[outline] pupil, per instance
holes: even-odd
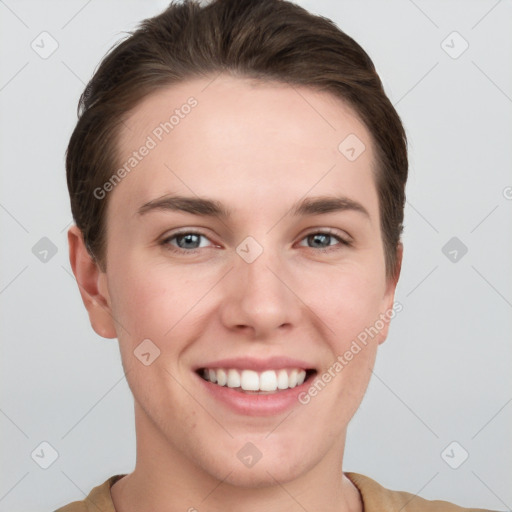
[[[190,234],[182,235],[177,238],[177,242],[179,247],[184,248],[197,248],[198,246],[199,239],[199,235],[190,233],[192,234]],[[192,243],[192,246],[188,245]]]
[[[329,243],[330,235],[324,234],[318,233],[320,234],[316,234],[308,236],[310,242],[316,247],[324,247],[329,245]]]

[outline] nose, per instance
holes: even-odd
[[[253,339],[263,339],[267,338],[296,326],[301,316],[301,308],[302,302],[294,292],[294,280],[293,275],[281,259],[267,248],[256,260],[250,263],[237,256],[233,270],[229,274],[224,290],[225,294],[222,305],[221,316],[222,322],[228,329],[246,333]]]

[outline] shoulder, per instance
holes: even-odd
[[[375,481],[368,477],[361,474],[349,472],[345,474],[359,490],[362,498],[365,512],[474,512],[485,512],[484,509],[464,508],[448,502],[438,500],[432,501],[424,499],[416,495],[407,492],[390,490],[383,487]]]
[[[114,483],[125,475],[123,474],[118,474],[110,477],[103,483],[93,488],[85,499],[81,501],[75,501],[64,506],[56,510],[55,512],[115,512],[110,492],[111,487]]]

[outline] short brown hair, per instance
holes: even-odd
[[[173,3],[160,15],[144,20],[138,29],[112,49],[103,60],[80,98],[78,109],[79,119],[70,140],[66,156],[67,180],[74,220],[83,235],[86,246],[101,268],[106,268],[106,228],[105,223],[107,200],[97,199],[93,191],[105,183],[119,164],[118,141],[123,120],[140,101],[157,90],[190,79],[227,73],[237,76],[297,85],[328,92],[343,100],[353,108],[372,135],[376,151],[376,178],[387,276],[395,276],[397,269],[396,253],[402,230],[408,164],[406,135],[399,116],[384,92],[381,81],[369,56],[359,45],[328,19],[311,14],[301,7],[284,0],[215,0],[205,5],[193,0],[186,0],[182,3]]]

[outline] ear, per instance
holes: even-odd
[[[82,233],[75,224],[68,231],[69,257],[73,273],[76,279],[83,302],[88,312],[90,322],[95,332],[99,335],[105,338],[117,338],[114,319],[112,315],[110,298],[108,293],[106,273],[101,270],[96,262],[89,253],[85,245]]]
[[[403,244],[399,242],[396,252],[396,262],[393,274],[387,278],[386,290],[383,299],[384,312],[393,312],[393,318],[397,311],[401,311],[401,305],[399,310],[394,305],[394,300],[396,287],[400,276],[403,256]],[[385,327],[381,332],[379,338],[379,344],[382,344],[386,340],[389,327],[389,320]]]
[[[394,299],[394,295],[401,271],[403,256],[403,245],[400,241],[397,246],[395,264],[393,275],[389,278],[388,287],[389,288],[388,293],[392,290],[391,305],[392,305]]]

